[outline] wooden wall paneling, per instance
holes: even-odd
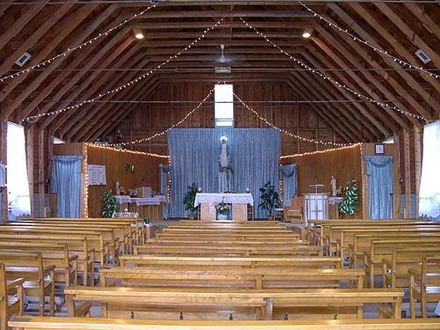
[[[7,167],[7,121],[5,120],[0,120],[0,163],[5,164]],[[1,202],[2,218],[4,222],[8,222],[8,195],[7,186],[5,187],[0,188],[0,192],[2,197]],[[7,183],[7,176],[6,178],[5,177]],[[1,102],[0,105],[2,105]]]
[[[420,190],[422,170],[422,161],[423,139],[423,130],[417,126],[413,126],[414,142],[414,160],[415,182],[415,202],[416,200],[415,208],[415,212],[417,218],[419,215],[419,202]]]
[[[122,35],[116,34],[113,38],[102,47],[100,47],[98,53],[88,58],[90,59],[85,65],[85,72],[83,73],[86,77],[79,86],[76,86],[76,91],[84,100],[93,99],[98,97],[101,101],[99,90],[104,94],[108,89],[108,85],[106,86],[107,79],[98,79],[98,71],[90,73],[85,73],[99,61],[103,59],[102,63],[100,63],[100,67],[103,68],[110,67],[113,61],[119,57],[135,40],[131,38],[126,39],[114,49],[115,44],[119,41]],[[93,124],[89,121],[97,114],[96,103],[92,103],[92,105],[87,104],[75,111],[75,121],[66,121],[66,116],[60,117],[60,119],[65,119],[54,125],[56,129],[61,126],[62,126],[60,130],[62,136],[69,140],[80,130],[88,130]],[[110,93],[109,97],[114,96],[114,93]],[[84,110],[84,108],[89,108],[89,110]],[[77,122],[85,123],[82,125]]]
[[[393,49],[400,54],[405,61],[412,63],[414,60],[413,54],[403,47],[400,43],[384,26],[384,22],[382,22],[382,18],[379,18],[371,13],[371,11],[366,11],[362,5],[355,3],[350,3],[350,7],[354,9],[357,13],[367,21],[369,25],[375,29],[390,45],[389,49]],[[401,75],[405,84],[409,84],[420,96],[423,99],[435,109],[435,101],[432,97],[420,83],[404,70],[398,70],[402,67],[387,56],[380,54],[381,57],[391,66],[396,69],[396,73]],[[440,91],[440,84],[437,79],[426,74],[419,76],[432,85],[437,91]],[[373,39],[369,38],[364,40],[370,40],[371,45],[381,48]],[[365,36],[360,34],[362,38]],[[436,110],[440,112],[440,108]]]
[[[363,188],[363,181],[361,177],[361,150],[359,146],[355,146],[351,148],[337,149],[322,153],[307,155],[300,155],[282,158],[281,164],[298,164],[298,194],[301,195],[316,191],[310,185],[317,183],[324,184],[324,188],[318,190],[319,193],[331,192],[330,180],[332,175],[336,178],[338,187],[344,186],[346,182],[355,179],[358,181],[360,192]],[[363,214],[363,204],[360,199],[356,217],[361,218]]]
[[[318,103],[315,106],[321,109],[320,114],[328,112],[327,120],[332,123],[332,127],[345,139],[345,142],[355,141],[359,141],[360,137],[356,135],[361,129],[360,124],[356,121],[349,117],[349,112],[345,110],[345,105],[341,105],[339,114],[334,110],[336,110],[333,105],[329,105],[325,106]],[[315,80],[315,84],[308,81],[313,78],[304,74],[303,79],[298,79],[292,80],[296,77],[292,75],[289,81],[296,84],[296,86],[303,92],[304,98],[309,95],[314,96],[318,100],[328,100],[332,99],[331,95],[324,90],[316,85],[319,81]],[[308,88],[303,85],[298,85],[306,83],[307,81],[309,86],[315,85],[314,88]],[[298,109],[302,109],[302,105],[298,105]],[[350,125],[349,122],[354,122],[354,125]],[[356,131],[356,125],[358,129]]]
[[[65,48],[74,47],[84,40],[87,35],[81,34],[82,39],[71,38],[70,35],[75,28],[89,15],[93,12],[97,5],[90,5],[88,6],[82,6],[75,12],[64,20],[62,24],[63,26],[44,48],[30,60],[33,63],[40,63],[53,54],[54,48],[58,46],[66,37],[69,41],[69,44]],[[35,78],[32,81],[21,94],[20,99],[25,99],[32,92],[41,85],[41,84],[52,72],[56,68],[62,64],[69,56],[66,56],[53,62],[47,66],[45,70],[41,71],[39,75]],[[3,90],[5,92],[0,95],[0,100],[3,100],[7,96],[22,82],[29,76],[27,75],[21,75],[8,82]],[[9,106],[4,114],[4,118],[8,118],[10,115],[20,103],[15,102],[15,107]],[[13,101],[17,101],[15,97]]]
[[[69,4],[63,5],[54,12],[49,16],[45,16],[46,19],[41,24],[30,36],[26,38],[26,42],[24,42],[11,53],[0,65],[0,72],[5,72],[11,69],[16,60],[26,51],[28,51],[33,48],[42,37],[73,7],[78,0],[74,0]]]
[[[379,139],[379,135],[380,133],[386,136],[389,135],[388,130],[381,122],[368,111],[371,107],[371,105],[354,103],[353,106],[359,110],[359,111],[371,124],[363,125],[372,132],[370,139],[373,139],[373,135],[377,139]],[[311,66],[316,68],[325,67],[329,65],[328,61],[319,55],[315,53],[310,55],[309,59]],[[333,87],[333,84],[329,82],[326,82],[327,89],[329,85],[332,88],[337,89],[342,96],[346,99],[353,99],[354,95],[341,88]],[[340,73],[334,72],[335,79],[341,83],[345,81]],[[376,109],[373,113],[379,114]],[[318,59],[321,62],[317,62]],[[328,75],[324,72],[323,74]],[[321,79],[320,77],[316,79]]]
[[[398,101],[398,97],[394,95],[390,92],[389,87],[384,86],[376,77],[367,70],[362,71],[362,75],[367,79],[367,83],[360,79],[360,74],[353,73],[350,69],[350,67],[362,68],[366,65],[360,62],[360,58],[368,58],[368,56],[355,56],[355,54],[358,50],[358,48],[352,48],[348,49],[344,47],[342,43],[337,40],[332,34],[322,27],[318,27],[317,29],[325,38],[332,45],[341,52],[347,60],[351,63],[351,67],[345,66],[349,73],[351,73],[350,76],[359,77],[356,81],[370,96],[372,98],[376,100],[381,100],[385,98],[381,95],[378,95],[373,88],[369,87],[371,84],[383,94],[387,98],[390,100],[397,100],[393,102],[400,110],[412,113],[405,105]],[[399,112],[391,109],[383,108],[396,123],[392,122],[388,121],[388,125],[394,132],[397,128],[396,122],[400,127],[407,127],[408,125]],[[326,44],[323,50],[335,60],[334,54]],[[357,45],[357,43],[344,34],[346,41],[351,40],[351,45]],[[417,123],[417,119],[413,117],[407,118],[414,123]],[[379,76],[384,72],[380,69]],[[342,68],[342,61],[340,65]]]

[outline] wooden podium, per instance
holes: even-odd
[[[223,202],[228,204],[232,204],[232,221],[247,221],[247,204],[253,205],[253,196],[249,193],[197,193],[195,200],[195,206],[200,205],[200,219],[204,221],[216,221],[216,210],[215,205]]]

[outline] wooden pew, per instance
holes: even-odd
[[[31,242],[24,242],[20,241],[10,242],[0,241],[0,253],[4,251],[29,252],[40,252],[42,255],[44,265],[48,266],[55,265],[54,273],[55,275],[54,281],[57,283],[62,283],[66,286],[72,285],[77,285],[78,277],[78,255],[71,255],[69,252],[67,243],[53,243]]]
[[[112,229],[114,233],[115,240],[119,243],[115,249],[119,250],[114,253],[120,254],[130,250],[132,239],[133,231],[132,227],[128,224],[117,224],[109,222],[104,226],[97,225],[100,223],[92,223],[84,221],[82,222],[65,220],[61,221],[51,220],[53,221],[43,220],[22,219],[18,222],[10,222],[9,224],[17,225],[32,226],[36,226],[56,228],[62,228],[66,230],[77,229],[85,229],[90,231],[103,229],[107,230]]]
[[[381,315],[400,319],[403,291],[399,289],[274,289],[252,290],[199,288],[182,288],[96,287],[72,287],[65,288],[66,304],[69,316],[75,315],[75,302],[79,301],[96,302],[101,302],[103,317],[112,317],[117,314],[127,318],[140,316],[144,312],[153,311],[173,312],[172,318],[177,319],[183,312],[183,318],[187,312],[197,312],[203,314],[214,311],[227,311],[231,314],[238,310],[246,309],[252,318],[272,320],[275,313],[290,314],[300,311],[310,317],[318,312],[322,314],[325,308],[333,312],[341,309],[353,317],[362,318],[364,304],[389,304],[393,309],[385,311],[383,307]]]
[[[187,245],[168,243],[169,244],[152,243],[144,245],[133,246],[134,254],[157,254],[164,255],[187,256],[264,256],[268,256],[272,255],[276,256],[285,255],[304,255],[317,256],[322,255],[322,250],[319,246],[303,245],[272,245],[268,243],[264,245],[254,245],[226,244],[191,244]]]
[[[226,238],[229,240],[246,241],[262,241],[260,240],[269,241],[295,241],[300,240],[300,235],[292,232],[278,233],[271,234],[271,233],[262,234],[242,233],[231,233],[227,231],[216,231],[218,232],[208,233],[199,232],[195,233],[160,233],[156,234],[157,240],[166,239],[170,240],[171,239],[178,240],[182,239],[201,240],[214,240],[220,238]]]
[[[29,235],[37,237],[40,235],[44,237],[52,237],[63,242],[73,236],[87,238],[88,249],[91,251],[93,250],[94,260],[102,265],[109,265],[109,259],[112,257],[111,252],[112,251],[109,247],[109,242],[104,240],[103,234],[100,232],[91,232],[87,230],[69,230],[69,232],[61,229],[39,228],[14,228],[0,227],[0,235],[6,234],[7,235],[14,235],[18,236]]]
[[[317,256],[280,256],[262,257],[258,256],[246,257],[183,257],[156,255],[124,255],[120,257],[121,266],[140,266],[144,267],[165,265],[166,266],[172,265],[181,266],[194,266],[200,269],[209,269],[213,267],[232,268],[238,267],[243,268],[274,267],[291,267],[314,268],[326,268],[324,269],[340,268],[341,263],[339,257]]]
[[[383,266],[383,283],[384,287],[397,288],[409,288],[410,284],[410,277],[408,273],[409,269],[417,269],[421,268],[421,261],[424,256],[433,256],[440,257],[440,247],[431,247],[398,248],[393,249],[391,257],[387,258],[383,258],[382,262]]]
[[[255,320],[155,320],[125,319],[103,318],[42,317],[23,316],[12,317],[8,324],[14,330],[39,330],[43,329],[48,330],[76,330],[80,329],[89,330],[105,330],[114,329],[137,330],[153,329],[170,330],[286,330],[344,330],[348,329],[353,330],[390,330],[394,329],[405,330],[436,330],[440,329],[440,319],[394,319],[332,320]]]
[[[100,280],[101,286],[113,285],[120,282],[122,286],[137,287],[210,287],[227,287],[255,289],[274,288],[341,288],[347,282],[359,289],[363,288],[364,271],[360,269],[304,269],[292,267],[261,267],[252,269],[232,268],[223,269],[219,267],[210,270],[187,266],[175,267],[123,267],[101,268],[100,273]]]
[[[188,226],[211,227],[232,227],[236,228],[245,227],[286,227],[278,222],[270,221],[211,221],[189,220],[182,220],[177,224],[180,226]]]
[[[4,264],[0,263],[0,330],[7,330],[8,328],[7,324],[8,320],[13,314],[23,315],[23,288],[24,280],[23,278],[19,278],[12,280],[7,280],[7,278]]]
[[[48,244],[60,244],[67,243],[69,252],[69,257],[73,257],[77,256],[78,264],[78,273],[83,276],[83,285],[88,285],[89,281],[93,286],[94,282],[94,250],[89,248],[87,238],[82,236],[71,235],[67,236],[63,236],[48,234],[32,234],[28,235],[20,235],[20,242],[26,242],[39,245]],[[9,234],[0,234],[0,242],[7,243],[18,241],[15,233]]]
[[[5,264],[6,276],[10,279],[23,278],[25,281],[23,285],[24,291],[27,296],[37,296],[39,300],[39,314],[44,316],[45,308],[45,297],[48,296],[49,300],[50,315],[54,315],[55,296],[54,293],[55,289],[54,274],[55,265],[50,266],[44,265],[42,255],[41,253],[32,253],[28,252],[24,253],[8,251],[0,251],[0,263]]]
[[[374,287],[375,274],[382,274],[383,260],[385,258],[391,258],[394,248],[405,248],[418,247],[439,246],[440,244],[439,238],[433,237],[427,237],[416,235],[413,239],[403,236],[402,239],[393,239],[397,236],[390,236],[388,240],[384,240],[382,236],[380,239],[371,241],[371,244],[369,250],[364,251],[363,268],[366,273],[366,283],[369,281],[370,287]]]
[[[416,318],[416,301],[419,300],[421,307],[421,313],[423,318],[427,318],[427,302],[436,302],[440,301],[440,257],[436,257],[424,256],[422,259],[422,263],[420,269],[409,269],[408,272],[410,276],[410,309],[412,318]]]

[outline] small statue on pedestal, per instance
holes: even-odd
[[[337,196],[337,187],[336,189],[337,184],[336,180],[333,175],[332,177],[331,175],[331,179],[330,184],[331,182],[332,195],[333,197]]]

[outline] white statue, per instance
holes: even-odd
[[[229,163],[228,157],[227,146],[226,142],[222,142],[220,154],[219,160],[220,164],[221,167],[224,168],[228,167]]]
[[[336,196],[337,194],[337,186],[336,188],[337,183],[335,178],[333,177],[335,176],[331,176],[331,182],[330,180],[332,192],[332,196]]]

